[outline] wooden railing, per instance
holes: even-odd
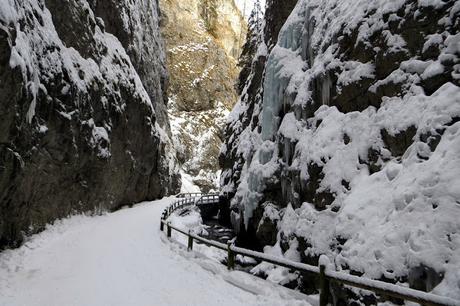
[[[227,268],[232,271],[235,267],[235,258],[237,254],[250,257],[260,261],[263,261],[294,270],[319,276],[320,306],[326,306],[329,301],[329,294],[330,282],[333,282],[375,292],[383,296],[405,300],[425,305],[460,306],[460,301],[445,297],[384,282],[351,275],[326,269],[326,265],[321,263],[316,266],[290,261],[263,253],[237,247],[232,243],[225,244],[204,238],[190,231],[187,231],[173,226],[167,219],[173,211],[185,206],[183,200],[178,200],[164,211],[169,211],[169,208],[175,207],[164,219],[162,215],[160,228],[163,231],[165,225],[167,229],[167,237],[171,238],[171,231],[174,230],[188,237],[188,250],[192,251],[194,239],[208,246],[223,250],[227,252]],[[194,201],[190,201],[191,205],[194,205]]]
[[[181,198],[196,197],[201,196],[204,194],[200,192],[198,194],[198,192],[196,193],[180,193],[176,195],[177,198]]]
[[[218,204],[219,202],[219,195],[217,194],[207,194],[207,195],[200,196],[196,202],[196,205],[209,204]]]
[[[210,194],[194,193],[182,193],[175,196],[180,200],[175,201],[164,210],[161,217],[161,220],[165,220],[175,211],[179,209],[196,205],[198,206],[208,204],[218,204],[219,199],[219,195],[214,193]],[[162,221],[160,224],[160,229],[163,231],[164,224]]]

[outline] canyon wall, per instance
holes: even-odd
[[[162,26],[167,48],[167,65],[171,75],[169,93],[169,112],[173,133],[184,180],[183,191],[198,191],[189,187],[198,188],[205,192],[218,189],[219,174],[218,157],[226,117],[237,100],[235,85],[239,70],[237,66],[238,59],[246,33],[246,23],[232,0],[196,0],[192,1],[162,0],[160,4],[163,13]]]
[[[174,150],[171,143],[166,101],[167,77],[163,42],[160,36],[158,3],[154,0],[140,2],[107,0],[4,0],[0,6],[0,241],[0,247],[16,246],[28,235],[41,230],[49,222],[76,212],[98,212],[115,209],[123,205],[154,199],[179,191],[180,183]]]
[[[229,222],[238,233],[240,243],[279,256],[316,265],[320,255],[327,255],[333,269],[393,283],[400,282],[417,289],[460,298],[459,275],[460,242],[459,238],[460,198],[460,59],[460,6],[458,1],[311,1],[301,0],[296,3],[268,1],[265,23],[250,68],[242,78],[241,98],[228,118],[225,139],[220,155],[222,196],[228,200],[222,211],[221,220]],[[253,271],[309,293],[316,292],[315,279],[292,274],[269,265],[261,265]],[[353,298],[367,304],[376,302],[377,297],[354,292],[336,285],[332,290],[334,303]]]

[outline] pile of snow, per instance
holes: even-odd
[[[193,181],[193,177],[181,170],[180,172],[181,176],[181,179],[182,183],[180,192],[183,193],[197,193],[201,192],[201,190],[199,186],[195,185],[195,184]]]

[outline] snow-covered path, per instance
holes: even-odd
[[[194,253],[189,253],[181,246],[176,243],[169,243],[159,231],[159,221],[160,215],[165,206],[172,202],[173,197],[153,202],[140,204],[130,209],[124,209],[114,213],[95,217],[77,216],[58,222],[40,234],[36,235],[21,248],[0,253],[0,305],[42,305],[46,306],[63,305],[95,305],[99,306],[108,305],[253,305],[309,305],[302,295],[238,271],[228,272],[223,265]]]

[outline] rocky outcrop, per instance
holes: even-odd
[[[163,30],[167,47],[167,58],[168,68],[171,74],[169,96],[169,112],[172,122],[173,134],[177,137],[176,145],[178,149],[183,171],[192,178],[193,183],[201,188],[205,192],[218,188],[218,163],[217,158],[222,141],[222,133],[226,116],[237,100],[237,96],[234,83],[238,73],[237,59],[241,49],[241,45],[246,29],[246,24],[235,5],[233,0],[202,0],[190,1],[162,0],[160,4],[163,12]]]
[[[249,32],[241,57],[251,59],[245,61],[239,79],[239,91],[241,95],[238,102],[229,117],[225,132],[225,140],[219,156],[219,163],[222,170],[221,181],[221,192],[228,199],[234,198],[237,188],[242,183],[241,175],[246,163],[250,161],[259,142],[253,136],[253,132],[260,132],[259,116],[262,108],[263,84],[266,63],[269,53],[273,48],[277,39],[279,31],[298,1],[267,1],[265,16],[265,26],[256,27],[253,31]],[[246,228],[234,223],[236,231],[240,233],[241,239],[249,240],[248,245],[260,245],[255,238],[258,221],[252,226]],[[230,209],[227,214],[221,214],[221,221],[230,223]],[[238,205],[231,205],[235,216],[240,216]],[[243,219],[237,218],[240,223]]]
[[[165,69],[163,45],[159,30],[158,6],[155,0],[133,4],[127,1],[97,0],[30,0],[22,1],[8,0],[0,6],[0,122],[0,247],[17,246],[26,235],[39,231],[49,222],[76,212],[96,212],[115,209],[122,205],[157,198],[177,191],[180,183],[169,136],[169,124],[166,111],[167,74]]]
[[[159,103],[153,103],[157,121],[162,128],[169,133],[169,121],[167,115],[167,92],[169,81],[169,76],[166,67],[165,48],[159,25],[160,10],[158,0],[154,0],[137,3],[133,8],[122,2],[115,0],[89,0],[90,5],[94,13],[104,21],[104,26],[107,32],[114,34],[119,40],[125,49],[149,96],[153,100]],[[159,98],[163,96],[164,102],[162,103]],[[59,4],[61,1],[54,1]]]
[[[460,298],[460,288],[455,283],[458,278],[452,271],[459,268],[460,243],[453,241],[450,233],[457,233],[460,228],[455,220],[460,217],[459,194],[454,189],[460,184],[459,139],[460,56],[458,27],[460,22],[460,10],[457,1],[401,1],[397,3],[385,0],[370,3],[366,1],[299,1],[276,37],[276,26],[270,25],[270,21],[283,20],[277,13],[286,11],[268,4],[264,41],[259,44],[239,102],[231,113],[220,160],[222,168],[222,192],[229,197],[228,217],[242,240],[254,246],[268,251],[316,265],[320,254],[327,255],[338,270],[392,282],[406,282],[411,287]],[[342,298],[359,297],[339,288],[333,289],[338,304]],[[302,284],[307,291],[315,287],[314,280],[306,278]],[[277,235],[276,241],[268,234],[271,228]],[[376,302],[374,298],[360,300],[366,303]],[[433,217],[438,225],[432,226]]]

